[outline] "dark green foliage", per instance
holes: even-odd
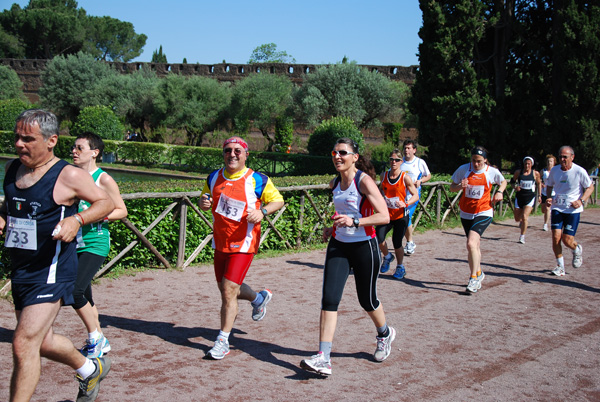
[[[435,156],[431,162],[432,169],[436,171],[450,170],[459,165],[472,147],[477,144],[484,143],[490,128],[490,113],[495,101],[486,91],[488,84],[486,80],[478,77],[473,64],[475,45],[482,37],[484,25],[481,15],[483,7],[481,2],[466,0],[448,2],[421,0],[420,5],[423,15],[423,25],[418,34],[424,42],[419,45],[420,65],[412,91],[412,97],[409,104],[412,113],[418,115],[419,141],[429,146],[430,154]]]
[[[78,116],[72,127],[72,134],[76,136],[77,135],[86,132],[92,132],[104,139],[117,140],[122,140],[124,133],[124,127],[111,109],[105,106],[90,106],[83,109]]]
[[[230,113],[237,131],[245,134],[252,126],[258,128],[268,142],[267,150],[272,150],[275,140],[270,135],[274,130],[277,119],[287,115],[292,101],[292,83],[286,76],[264,73],[252,74],[238,82],[233,88],[231,107]]]
[[[520,161],[525,154],[540,158],[549,153],[556,153],[561,145],[570,144],[575,150],[580,164],[589,167],[600,155],[600,4],[570,0],[552,2],[516,0],[512,1],[421,1],[424,22],[419,34],[424,41],[419,48],[420,64],[410,104],[411,111],[418,117],[419,141],[430,146],[431,166],[433,170],[451,170],[461,162],[473,145],[484,145],[496,156],[494,164],[502,160]]]
[[[330,156],[330,153],[334,146],[336,141],[340,138],[346,137],[352,139],[358,144],[360,152],[364,152],[364,141],[363,136],[354,123],[352,119],[344,117],[335,117],[325,121],[314,130],[309,139],[307,147],[309,154],[317,156]]]
[[[304,76],[302,87],[295,94],[295,106],[299,115],[304,119],[309,127],[315,127],[323,120],[335,117],[346,117],[352,119],[359,128],[377,127],[383,121],[398,117],[401,113],[402,106],[408,94],[407,85],[400,83],[394,83],[389,79],[375,71],[368,71],[365,67],[360,67],[354,62],[349,63],[335,64],[317,67],[316,71]]]
[[[155,50],[153,53],[151,61],[153,63],[167,63],[167,59],[166,54],[163,54],[162,45],[160,45],[159,50]]]
[[[118,74],[105,63],[98,62],[90,55],[80,53],[76,55],[58,56],[51,60],[41,75],[42,85],[39,91],[42,105],[55,113],[59,118],[74,121],[83,107],[90,106],[87,102],[89,92],[96,84],[110,75]]]
[[[12,69],[6,66],[0,65],[0,100],[15,99],[25,99],[22,89],[23,85],[16,72]]]
[[[83,51],[93,55],[97,60],[110,61],[117,61],[128,62],[140,55],[148,37],[143,34],[136,34],[132,23],[128,22],[124,22],[108,16],[98,17],[89,16],[88,20],[86,40],[83,47]]]
[[[195,76],[186,77],[172,74],[158,82],[156,91],[158,95],[154,102],[154,126],[165,125],[172,128],[181,129],[186,132],[188,145],[200,145],[206,132],[214,129],[223,119],[231,101],[231,92],[229,84],[220,84],[217,80],[205,77]]]
[[[5,100],[0,100],[0,130],[8,130],[12,132],[14,130],[16,118],[24,111],[30,108],[32,106],[27,102],[20,99],[9,99]],[[14,152],[14,147],[13,150],[11,153]]]
[[[88,90],[83,106],[103,105],[110,106],[123,122],[138,132],[145,132],[145,128],[152,125],[154,120],[159,120],[154,126],[161,125],[160,118],[153,118],[158,112],[156,108],[156,101],[158,97],[158,87],[160,80],[153,71],[145,67],[131,74],[111,74],[99,80]]]
[[[275,126],[275,143],[280,145],[281,151],[285,152],[287,147],[292,144],[293,138],[293,118],[285,116],[281,116],[276,119]]]
[[[404,124],[398,123],[383,123],[384,138],[384,142],[394,144],[392,145],[398,146],[400,139],[400,135]]]
[[[292,56],[287,54],[287,52],[283,51],[277,51],[277,45],[274,43],[270,43],[261,45],[254,49],[247,64],[264,63],[295,63],[296,61]]]
[[[136,34],[131,23],[122,21],[109,17],[98,17],[88,16],[83,8],[78,8],[78,3],[74,0],[31,0],[28,5],[22,8],[16,3],[10,8],[0,13],[0,57],[14,58],[49,59],[59,55],[65,56],[82,51],[91,54],[99,60],[127,61],[140,55],[147,38],[142,34]]]

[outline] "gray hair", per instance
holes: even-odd
[[[575,155],[575,151],[572,150],[574,149],[567,145],[563,145],[558,151],[559,156],[563,149],[565,149],[571,153],[571,155]]]
[[[45,142],[53,135],[59,135],[59,126],[57,117],[52,113],[48,111],[40,109],[30,109],[24,111],[17,117],[15,127],[15,132],[17,124],[21,123],[28,126],[33,126],[36,122],[39,127]]]

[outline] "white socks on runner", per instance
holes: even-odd
[[[84,380],[94,373],[96,369],[96,365],[92,362],[92,360],[86,358],[86,361],[83,366],[76,370],[80,377],[84,379]]]

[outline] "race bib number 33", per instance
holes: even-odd
[[[17,248],[31,250],[37,250],[37,223],[35,220],[19,218],[8,216],[7,232],[6,234],[5,247],[10,248]]]

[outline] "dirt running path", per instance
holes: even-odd
[[[554,265],[549,232],[541,231],[541,217],[532,217],[526,245],[517,244],[518,230],[511,220],[491,225],[482,240],[483,265],[486,275],[481,292],[469,297],[463,293],[468,277],[464,235],[459,228],[416,235],[417,253],[405,259],[408,273],[404,281],[393,280],[389,273],[379,279],[379,293],[389,321],[400,333],[386,362],[374,363],[375,329],[358,304],[351,278],[342,302],[332,357],[333,375],[325,379],[300,370],[299,361],[317,350],[323,250],[254,261],[246,281],[257,290],[267,286],[275,293],[264,322],[252,322],[250,304],[242,303],[231,341],[232,353],[220,362],[201,359],[218,334],[220,302],[211,266],[198,266],[183,271],[151,271],[116,280],[102,279],[94,289],[104,330],[111,342],[113,369],[101,386],[99,401],[155,401],[246,400],[278,401],[301,400],[455,401],[475,398],[488,401],[540,400],[600,400],[600,277],[597,265],[600,257],[600,209],[585,210],[577,237],[584,248],[584,263],[580,269],[570,268],[571,254],[567,252],[567,276],[560,278],[548,275]],[[44,359],[42,376],[33,401],[73,401],[78,389],[71,370]],[[8,400],[8,387],[12,364],[10,343],[15,322],[12,304],[0,299],[0,400]],[[63,308],[54,328],[82,345],[86,333],[83,326],[70,308]]]

